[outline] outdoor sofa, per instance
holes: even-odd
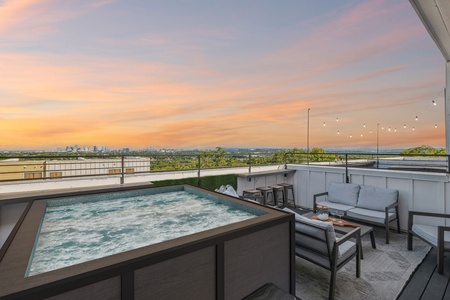
[[[386,244],[389,244],[389,223],[396,220],[398,232],[400,232],[398,205],[398,190],[394,189],[382,188],[349,183],[342,183],[332,182],[328,184],[328,191],[313,195],[313,209],[315,213],[317,209],[317,205],[327,206],[330,211],[335,210],[343,211],[345,213],[344,218],[380,226],[384,226],[386,231]],[[318,202],[318,197],[326,197],[325,201]]]

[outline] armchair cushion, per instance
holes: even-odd
[[[360,188],[360,185],[356,184],[344,183],[340,183],[330,182],[328,188],[328,196],[327,198],[329,202],[334,202],[351,206],[355,207],[357,205],[357,201]]]
[[[429,225],[414,224],[411,229],[417,236],[419,236],[430,243],[436,247],[437,247],[437,242],[438,228],[437,226]],[[450,249],[450,232],[446,231],[444,233],[444,248],[446,249]]]
[[[357,203],[356,207],[361,208],[379,211],[383,211],[384,213],[386,207],[394,203],[398,202],[398,190],[394,189],[381,188],[366,186],[361,186]]]
[[[329,258],[318,253],[312,250],[308,250],[300,245],[296,245],[295,250],[297,254],[314,262],[326,268],[331,268]],[[356,243],[352,241],[347,241],[339,246],[338,251],[341,255],[338,259],[337,264],[339,264],[355,253],[356,249]],[[296,233],[296,240],[303,238],[304,237]]]

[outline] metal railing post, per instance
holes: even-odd
[[[447,173],[450,173],[450,155],[446,155],[447,161]]]
[[[249,153],[248,166],[249,164],[249,173],[251,173],[251,153]]]
[[[345,173],[346,183],[350,183],[348,172],[348,154],[345,154]]]
[[[123,184],[124,184],[124,166],[125,168],[124,163],[124,155],[122,155],[121,158],[121,179],[120,183]]]
[[[202,186],[201,185],[201,155],[199,154],[197,155],[198,159],[198,187]]]

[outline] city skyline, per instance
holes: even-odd
[[[308,120],[310,147],[413,147],[423,145],[445,147],[444,114],[444,59],[408,1],[371,0],[331,2],[287,1],[281,4],[270,1],[232,1],[211,3],[207,1],[128,2],[111,0],[85,1],[67,1],[7,0],[0,4],[0,61],[0,96],[2,103],[0,149],[38,149],[56,147],[76,141],[82,145],[102,144],[112,148],[191,148],[244,147],[306,148]]]

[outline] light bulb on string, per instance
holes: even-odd
[[[437,128],[437,124],[435,124],[434,128]]]
[[[327,123],[323,122],[323,126],[326,126],[326,124]]]
[[[338,136],[340,133],[340,131],[337,131]]]
[[[415,129],[415,127],[412,127],[413,132]]]
[[[415,119],[416,122],[418,120],[418,116],[416,116]]]
[[[403,128],[406,128],[406,124],[404,124]]]
[[[340,121],[339,120],[338,116],[336,119],[336,122]]]
[[[432,99],[432,103],[435,107],[437,104],[434,99],[433,101]]]

